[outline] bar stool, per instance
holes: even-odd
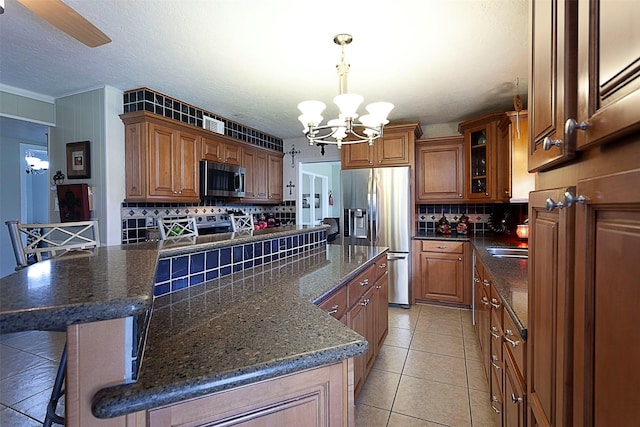
[[[195,217],[189,217],[185,218],[176,218],[172,219],[168,218],[158,218],[158,227],[160,232],[161,240],[164,240],[174,238],[181,238],[185,237],[198,236],[198,231]]]
[[[236,215],[232,214],[229,216],[230,218],[233,232],[254,230],[254,223],[252,215]]]
[[[22,269],[30,265],[46,259],[59,258],[78,251],[89,251],[97,248],[100,244],[97,220],[60,223],[38,224],[22,224],[15,220],[6,221],[16,260],[16,270]],[[43,427],[50,427],[53,423],[63,425],[66,419],[56,413],[59,400],[66,392],[63,387],[66,373],[67,353],[67,347],[65,342],[50,398],[47,407]]]

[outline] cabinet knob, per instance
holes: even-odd
[[[368,278],[366,279],[365,279],[362,281],[360,283],[361,286],[365,286],[369,284],[369,282]]]
[[[338,307],[337,303],[336,305],[333,305],[331,310],[327,313],[331,315],[337,313],[339,305]]]
[[[495,308],[497,309],[500,308],[500,303],[496,298],[492,298],[491,301],[491,305]]]
[[[458,197],[461,198],[464,196],[462,194],[458,194]]]
[[[458,257],[458,261],[462,261],[462,258],[460,257]]]
[[[578,123],[575,119],[570,118],[566,120],[565,124],[565,128],[564,130],[566,135],[570,135],[574,133],[576,129],[577,130],[583,130],[583,131],[587,129],[588,125],[586,122],[582,122]]]
[[[549,198],[545,201],[545,207],[547,211],[551,211],[556,207],[559,209],[568,208],[572,207],[575,203],[586,204],[587,198],[582,195],[576,196],[572,193],[570,191],[566,191],[562,201],[556,202],[553,199]]]
[[[563,141],[559,139],[553,140],[549,137],[548,136],[544,138],[543,143],[543,149],[546,151],[550,150],[551,148],[555,146],[559,147],[562,145]]]

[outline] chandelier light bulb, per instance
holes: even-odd
[[[358,94],[350,93],[347,93],[338,95],[334,98],[334,102],[338,107],[340,111],[340,117],[346,120],[349,119],[354,119],[358,117],[357,110],[361,103],[363,102],[364,98]]]
[[[388,123],[387,118],[389,114],[394,107],[393,103],[385,102],[375,102],[367,105],[366,109],[377,121],[376,125],[383,125]]]

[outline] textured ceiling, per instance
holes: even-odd
[[[335,68],[341,49],[331,41],[336,33],[352,33],[354,40],[345,53],[350,66],[349,89],[365,97],[365,103],[384,99],[397,105],[390,115],[391,122],[419,121],[423,125],[458,122],[484,112],[512,109],[513,95],[527,96],[528,0],[321,0],[68,0],[64,1],[110,36],[112,43],[91,50],[34,15],[14,0],[6,0],[4,15],[0,15],[0,83],[56,98],[105,85],[124,90],[145,86],[284,139],[301,136],[297,104],[304,99],[319,99],[329,105],[339,89]],[[324,117],[336,114],[332,106]]]

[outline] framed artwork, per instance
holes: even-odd
[[[83,141],[81,142],[67,143],[66,146],[67,170],[67,178],[72,179],[91,178],[90,163],[90,141]]]

